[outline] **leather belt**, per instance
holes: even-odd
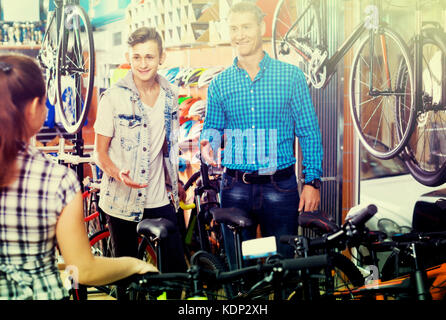
[[[247,172],[226,168],[226,172],[229,176],[237,178],[240,177],[245,184],[262,184],[269,183],[273,181],[279,181],[284,180],[288,178],[294,174],[294,166],[290,166],[284,169],[278,170],[272,175],[263,174],[259,174],[256,170],[256,172]]]

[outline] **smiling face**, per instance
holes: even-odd
[[[247,57],[262,53],[263,47],[262,35],[264,34],[266,26],[263,20],[260,24],[255,14],[248,12],[234,12],[230,14],[228,21],[231,43],[237,50],[239,57]]]
[[[130,47],[129,52],[125,55],[131,67],[135,80],[144,82],[154,80],[157,74],[159,65],[163,63],[165,58],[164,52],[160,54],[160,51],[158,45],[156,41],[149,40],[145,42],[136,44]]]

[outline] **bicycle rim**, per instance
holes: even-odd
[[[302,18],[300,16],[308,6],[309,0],[281,0],[277,6],[274,14],[272,32],[272,46],[274,55],[276,59],[298,66],[304,73],[308,83],[319,82],[321,79],[313,79],[310,72],[311,64],[311,59],[313,55],[314,49],[320,47],[321,42],[320,25],[319,17],[314,5],[310,5]]]
[[[92,253],[96,256],[111,257],[113,256],[112,251],[112,247],[111,242],[110,233],[108,229],[103,229],[105,230],[100,230],[93,234],[89,236],[89,240]]]
[[[443,39],[445,34],[436,29],[429,29],[424,31],[422,41],[422,86],[423,104],[417,107],[416,121],[410,138],[406,146],[405,151],[406,155],[405,162],[410,172],[415,179],[422,184],[429,186],[439,186],[445,182],[446,166],[446,101],[445,97],[446,77],[446,45]]]
[[[60,120],[65,130],[71,134],[79,132],[86,120],[90,106],[93,91],[94,79],[94,72],[95,60],[93,39],[90,22],[83,8],[79,6],[68,6],[64,7],[61,31],[57,57],[57,73],[56,77],[57,87],[57,103]]]
[[[366,150],[374,156],[381,159],[389,159],[401,152],[410,136],[411,130],[415,119],[413,74],[411,60],[404,42],[397,34],[386,28],[381,27],[378,31],[371,34],[362,41],[353,61],[350,77],[350,109],[354,127],[360,141]],[[405,74],[405,82],[396,81],[403,70]],[[398,117],[396,109],[405,114],[405,118]],[[370,57],[370,52],[373,52],[373,57]]]
[[[57,29],[56,22],[54,14],[51,14],[50,20],[49,20],[39,53],[38,58],[40,64],[44,71],[45,76],[45,80],[47,92],[47,97],[51,105],[55,105],[57,101],[56,90],[56,61],[58,44],[57,37]]]

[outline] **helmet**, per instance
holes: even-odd
[[[170,69],[165,73],[165,76],[169,82],[173,84],[175,81],[177,75],[180,70],[180,68],[179,67],[175,67]]]
[[[180,69],[175,78],[174,84],[175,83],[180,87],[185,85],[185,80],[189,73],[193,71],[193,69],[188,67],[184,68],[180,68]]]
[[[222,72],[225,68],[223,67],[213,67],[206,70],[201,74],[199,79],[198,80],[198,87],[200,88],[204,86],[209,84],[216,75]]]
[[[197,86],[198,84],[198,80],[202,74],[206,69],[204,68],[199,68],[195,69],[189,73],[185,80],[185,85],[192,86]]]
[[[183,101],[188,99],[192,98],[191,96],[183,95],[179,95],[178,98],[178,105],[181,105]]]
[[[190,97],[190,98],[183,100],[179,107],[180,112],[180,116],[184,116],[187,117],[189,113],[189,111],[191,107],[196,101],[201,100],[201,98],[196,98]]]
[[[110,80],[110,85],[112,85],[119,81],[121,79],[125,77],[131,68],[129,64],[121,64],[118,68],[114,70],[112,76]]]
[[[207,102],[206,100],[198,100],[193,103],[188,112],[188,117],[190,118],[194,116],[198,116],[199,119],[203,119],[204,118],[206,114]]]

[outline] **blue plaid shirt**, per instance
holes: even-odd
[[[294,164],[296,160],[293,152],[294,136],[298,137],[302,152],[302,164],[306,182],[321,177],[323,152],[321,136],[317,117],[313,105],[304,74],[298,67],[273,59],[266,53],[259,65],[260,69],[253,82],[246,71],[238,66],[238,58],[235,58],[233,65],[217,76],[211,83],[208,89],[208,103],[207,112],[200,140],[205,139],[209,140],[214,150],[219,147],[222,135],[226,134],[225,147],[222,157],[222,165],[228,168],[247,172],[280,170]]]

